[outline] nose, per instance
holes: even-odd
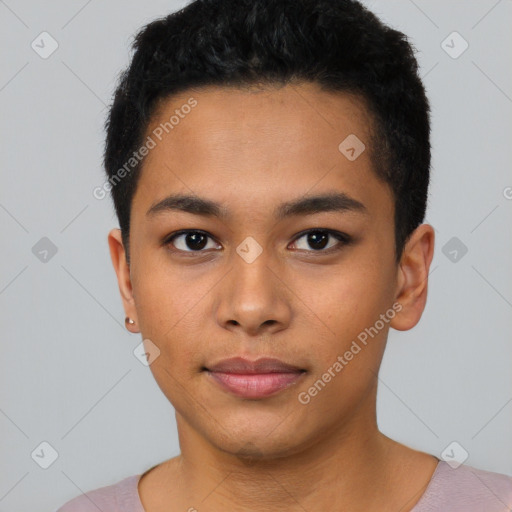
[[[249,336],[260,336],[264,334],[273,334],[288,327],[292,314],[289,300],[290,292],[279,274],[279,270],[266,256],[264,252],[252,262],[246,261],[237,254],[234,255],[232,268],[222,281],[216,311],[217,321],[221,327],[231,330],[237,329]]]

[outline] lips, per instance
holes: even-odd
[[[250,361],[241,357],[234,357],[236,358],[227,359],[220,362],[207,368],[209,371],[216,372],[243,374],[281,373],[293,373],[302,371],[300,368],[283,362],[277,359],[271,358],[262,358],[254,361]]]
[[[239,356],[221,361],[204,369],[223,390],[242,398],[259,399],[271,396],[289,387],[299,381],[306,371],[277,359],[269,358],[262,358],[255,361],[250,361]]]

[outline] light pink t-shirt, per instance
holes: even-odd
[[[503,474],[477,469],[470,466],[462,465],[454,469],[446,461],[440,460],[423,495],[411,512],[510,512],[512,508],[512,477]],[[62,506],[56,512],[146,512],[143,507],[138,492],[138,484],[141,474],[126,477],[116,484],[94,490],[73,499]]]

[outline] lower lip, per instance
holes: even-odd
[[[216,372],[208,372],[218,384],[224,389],[239,397],[246,398],[262,398],[270,396],[289,387],[297,382],[302,376],[304,372],[256,374],[239,374]]]

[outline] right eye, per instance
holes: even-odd
[[[208,249],[215,248],[215,245],[208,247],[208,239],[213,240],[213,238],[207,232],[196,230],[181,230],[181,231],[174,233],[165,240],[164,245],[167,246],[171,245],[170,250],[177,252],[186,252],[190,253],[197,252],[206,252],[202,249]]]

